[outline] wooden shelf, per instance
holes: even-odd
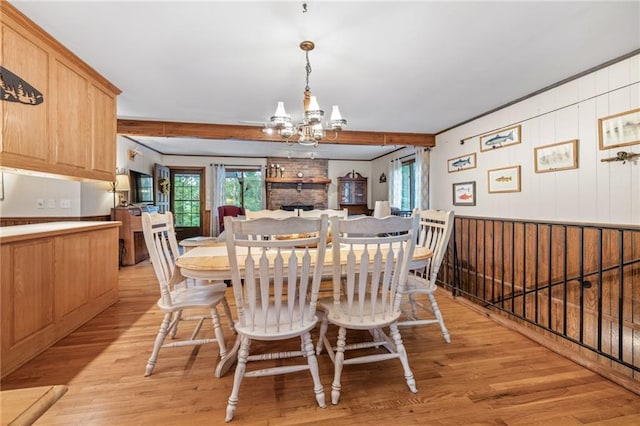
[[[268,183],[289,183],[318,184],[330,184],[332,179],[324,178],[302,178],[267,178],[264,180]]]
[[[303,185],[314,184],[325,184],[325,190],[327,190],[329,184],[331,183],[331,179],[327,178],[309,178],[305,177],[301,178],[272,178],[266,178],[265,180],[267,184],[267,190],[271,190],[273,184],[297,184],[297,190],[300,191],[303,189]]]

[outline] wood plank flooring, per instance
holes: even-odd
[[[490,425],[640,425],[640,396],[635,394],[499,325],[454,300],[443,290],[437,296],[452,337],[452,344],[445,344],[437,325],[401,329],[419,391],[413,395],[407,388],[399,361],[395,360],[372,364],[346,366],[343,372],[342,395],[338,405],[320,409],[316,404],[308,371],[281,376],[244,379],[240,392],[240,401],[232,424],[285,425],[299,424]],[[135,266],[123,268],[120,273],[121,301],[3,380],[2,390],[49,385],[68,385],[69,391],[37,421],[37,425],[212,425],[224,423],[226,402],[232,387],[232,372],[219,379],[212,376],[218,352],[214,344],[197,348],[171,348],[162,350],[153,375],[145,378],[143,374],[162,315],[154,305],[158,295],[158,286],[150,264],[144,262]],[[333,376],[332,365],[326,353],[318,357],[327,401]],[[235,337],[226,329],[227,341],[231,345]],[[292,348],[300,347],[298,341],[292,341]],[[261,343],[254,343],[251,348],[260,349]],[[206,333],[212,335],[211,327],[207,324]]]

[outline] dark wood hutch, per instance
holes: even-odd
[[[369,214],[369,210],[367,202],[367,178],[362,176],[361,174],[352,170],[343,177],[338,177],[338,200],[339,208],[342,209],[347,208],[350,214]]]

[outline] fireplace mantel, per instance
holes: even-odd
[[[324,159],[296,158],[275,158],[268,158],[265,172],[266,208],[271,209],[279,209],[283,206],[296,205],[312,205],[317,209],[328,209],[328,197],[330,185],[332,181],[328,176],[328,160]]]
[[[265,180],[267,184],[267,190],[271,192],[273,184],[297,184],[298,191],[301,191],[305,185],[314,184],[325,184],[325,192],[332,180],[328,178],[270,178],[266,178]]]

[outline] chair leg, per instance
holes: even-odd
[[[318,315],[322,317],[317,345],[316,346],[316,355],[320,355],[322,353],[323,347],[323,340],[326,334],[328,327],[328,323],[327,314],[324,312],[317,312]]]
[[[168,329],[173,313],[170,312],[165,314],[157,335],[151,355],[147,363],[145,372],[145,376],[151,375],[156,363],[159,352],[167,335]]]
[[[215,334],[217,342],[218,342],[219,350],[221,358],[226,356],[227,352],[225,343],[224,336],[216,306],[211,308],[211,316]]]
[[[416,306],[415,295],[412,293],[408,295],[409,303],[411,311],[412,318],[414,318],[414,319],[418,317],[417,307]]]
[[[451,341],[449,332],[445,325],[442,315],[434,295],[432,293],[428,293],[428,297],[430,301],[432,308],[434,314],[441,328],[442,333],[444,338],[447,343],[450,343]]]
[[[238,359],[234,377],[232,392],[228,400],[228,405],[227,405],[225,422],[229,422],[233,419],[234,413],[237,407],[240,385],[244,377],[248,360],[249,350],[251,340],[246,337],[241,337],[241,346],[238,352]]]
[[[169,334],[169,336],[171,339],[175,339],[176,333],[177,333],[178,325],[182,317],[182,310],[181,310],[174,313],[176,321],[176,325],[174,326]]]
[[[225,314],[229,322],[229,326],[231,331],[235,334],[236,334],[235,327],[235,323],[233,319],[231,311],[227,301],[224,297],[221,302],[222,303]]]
[[[320,378],[318,363],[314,350],[314,348],[310,333],[306,332],[301,336],[303,351],[305,354],[310,371],[314,384],[314,391],[318,405],[322,408],[326,408],[325,397],[322,384]]]
[[[391,335],[396,345],[398,355],[403,367],[406,381],[408,386],[413,393],[417,393],[416,382],[413,374],[410,368],[406,351],[402,341],[401,335],[398,328],[398,325],[395,323],[390,326]]]
[[[345,350],[346,342],[346,330],[344,327],[340,327],[338,333],[338,338],[334,364],[334,380],[332,384],[332,393],[331,391],[332,404],[338,404],[340,396],[341,389],[341,385],[340,383],[342,370],[344,363]]]

